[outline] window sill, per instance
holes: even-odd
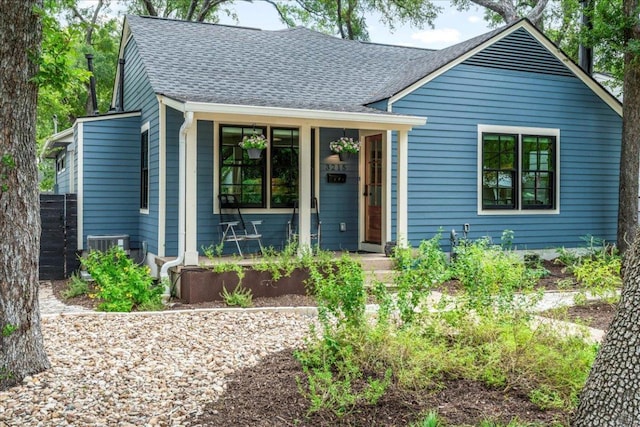
[[[141,214],[148,215],[149,213],[149,209],[140,209],[139,212]]]
[[[477,214],[481,216],[503,216],[507,215],[515,216],[538,215],[556,215],[560,214],[560,209],[550,209],[546,210],[540,209],[532,209],[528,210],[524,209],[506,209],[502,210],[498,209],[492,210],[487,210],[479,209]]]

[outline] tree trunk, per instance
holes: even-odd
[[[591,370],[589,377],[580,397],[580,402],[573,425],[575,427],[587,427],[598,426],[602,427],[635,426],[640,418],[640,353],[638,349],[640,345],[640,240],[637,235],[633,245],[627,253],[627,265],[624,276],[624,284],[619,307]]]
[[[620,164],[618,221],[617,244],[621,252],[625,252],[630,246],[638,225],[638,184],[640,147],[640,54],[627,51],[624,60],[625,64],[623,94],[624,92],[623,117],[623,129]],[[633,41],[640,41],[640,32],[637,24],[626,30],[625,38],[628,46]],[[638,4],[638,0],[624,0],[625,16],[634,17]]]
[[[38,54],[42,33],[41,23],[33,8],[42,8],[42,0],[0,0],[0,106],[0,234],[1,238],[0,245],[0,389],[6,388],[21,381],[24,377],[47,369],[49,365],[44,349],[40,326],[40,317],[38,303],[38,267],[40,228],[35,135],[37,88],[32,80],[38,67],[31,59]]]

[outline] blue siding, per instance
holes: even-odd
[[[132,38],[124,49],[125,66],[124,91],[124,107],[125,111],[141,110],[141,116],[138,120],[138,140],[140,132],[140,126],[149,121],[149,214],[139,214],[139,231],[140,239],[148,241],[148,250],[152,253],[158,254],[158,213],[159,195],[158,191],[159,175],[159,153],[158,104],[156,96],[152,89],[142,62],[139,56],[135,42]],[[135,202],[135,206],[139,207],[139,202]]]
[[[205,247],[218,243],[219,237],[217,232],[218,216],[213,213],[213,197],[214,191],[213,184],[214,180],[213,176],[214,168],[213,143],[214,145],[213,132],[213,121],[197,121],[197,167],[198,171],[197,186],[198,211],[197,214],[197,245],[199,252],[203,246]]]
[[[166,186],[165,247],[165,256],[178,256],[178,221],[179,207],[178,209],[179,196],[178,192],[179,186],[179,132],[184,120],[183,114],[177,110],[167,107],[165,120],[166,128]]]
[[[343,136],[343,130],[323,128],[320,131],[320,168],[319,172],[320,192],[319,200],[322,223],[322,248],[329,250],[345,250],[354,251],[358,249],[358,223],[359,195],[358,186],[359,180],[358,157],[353,155],[347,162],[340,162],[337,155],[330,152],[329,143]],[[327,173],[343,173],[347,175],[347,182],[342,184],[327,183]],[[358,132],[353,130],[347,130],[345,136],[358,139]],[[346,232],[339,231],[339,226],[342,222],[346,223]]]
[[[86,245],[87,235],[122,234],[129,234],[132,248],[139,247],[140,238],[138,229],[139,207],[140,135],[140,125],[139,116],[122,118],[105,118],[104,120],[88,121],[83,124],[83,163],[84,167],[83,188],[83,241]]]
[[[387,111],[388,101],[387,99],[385,99],[369,104],[368,107],[384,111]]]
[[[409,139],[408,212],[409,238],[413,244],[431,236],[441,228],[447,233],[452,227],[460,231],[463,223],[471,224],[471,238],[487,235],[498,241],[503,230],[510,229],[515,232],[515,243],[522,249],[549,248],[563,246],[573,247],[581,245],[580,236],[591,234],[611,241],[615,240],[618,196],[618,176],[621,134],[621,118],[577,78],[484,67],[462,64],[438,77],[394,104],[394,112],[428,117],[427,124],[410,132]],[[477,214],[477,124],[550,128],[560,128],[560,214],[491,216]]]

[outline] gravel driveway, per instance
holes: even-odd
[[[0,392],[0,426],[174,426],[187,425],[194,416],[202,411],[204,405],[224,392],[225,377],[237,369],[254,364],[267,354],[300,345],[307,333],[311,318],[297,314],[253,311],[217,312],[182,312],[157,314],[61,315],[42,318],[42,328],[47,352],[52,366],[50,370],[26,379],[20,386]]]

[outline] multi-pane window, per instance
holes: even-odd
[[[542,135],[499,133],[483,132],[482,140],[482,209],[491,210],[509,210],[556,209],[556,147],[557,143],[556,136]]]
[[[140,209],[146,210],[149,206],[149,134],[148,130],[141,133],[140,156],[141,160],[140,165]]]
[[[263,127],[223,125],[220,129],[220,159],[219,188],[220,194],[233,194],[237,196],[242,207],[257,208],[291,208],[298,197],[299,179],[299,129],[273,127],[269,129]],[[248,151],[239,146],[240,141],[246,136],[250,136],[254,134],[268,136],[269,142],[268,147],[263,150],[259,159],[250,159]]]
[[[220,131],[220,194],[235,194],[240,204],[245,207],[253,207],[262,208],[266,206],[265,187],[266,176],[265,159],[265,153],[258,159],[253,159],[249,157],[248,151],[238,145],[244,137],[259,134],[266,135],[266,129],[258,127],[226,126],[221,126]]]
[[[292,207],[294,202],[298,197],[298,175],[299,129],[285,129],[273,128],[271,132],[271,151],[270,155],[271,163],[271,207]]]

